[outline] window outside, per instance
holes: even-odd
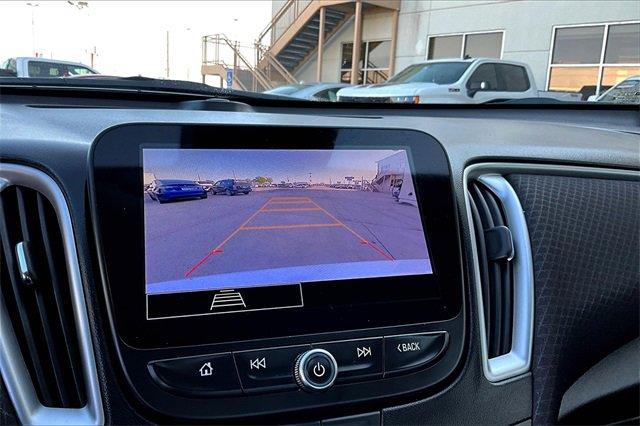
[[[584,101],[590,96],[600,94],[616,84],[630,77],[640,74],[640,23],[626,23],[624,24],[606,24],[602,25],[556,28],[554,35],[554,43],[549,71],[548,90],[580,92]]]
[[[475,58],[501,58],[503,35],[502,30],[497,32],[477,33],[455,35],[435,36],[429,37],[427,59]]]
[[[380,41],[367,41],[362,43],[360,54],[360,66],[362,70],[359,77],[359,84],[366,80],[366,84],[375,84],[385,82],[389,77],[390,41],[386,40]],[[341,67],[340,74],[341,78],[341,82],[350,83],[353,47],[353,43],[342,43]]]

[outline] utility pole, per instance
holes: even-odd
[[[169,30],[166,30],[166,78],[169,79],[170,73],[170,67],[169,48],[170,50],[169,41],[169,36],[170,38]]]
[[[39,6],[39,4],[34,2],[29,2],[25,4],[31,8],[31,18],[32,40],[32,49],[34,53],[34,56],[37,57],[38,55],[36,48],[35,24],[35,8]]]

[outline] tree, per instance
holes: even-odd
[[[258,176],[253,179],[253,180],[255,183],[260,184],[270,183],[274,180],[273,179],[269,177]]]

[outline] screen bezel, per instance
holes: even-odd
[[[430,136],[418,131],[380,129],[209,125],[173,124],[136,124],[116,127],[105,131],[94,143],[90,160],[92,205],[97,226],[101,265],[116,332],[127,345],[139,348],[150,348],[227,342],[411,324],[445,320],[455,317],[461,309],[462,278],[457,217],[448,162],[440,144]],[[167,319],[150,321],[146,320],[144,265],[144,226],[142,179],[142,148],[221,149],[405,149],[411,166],[433,273],[429,275],[375,278],[309,283],[304,283],[304,290],[313,294],[316,302],[303,308]],[[300,147],[297,141],[304,141],[305,147]]]

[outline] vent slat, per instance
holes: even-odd
[[[41,193],[27,187],[13,186],[5,189],[0,194],[0,236],[2,240],[2,254],[6,262],[6,268],[1,274],[10,278],[11,288],[1,288],[3,295],[8,301],[7,306],[21,351],[42,405],[50,407],[77,408],[84,406],[86,399],[76,329],[73,319],[70,291],[62,237],[53,206]],[[26,268],[30,281],[23,278]],[[21,270],[17,268],[19,256]]]
[[[492,321],[491,309],[490,311],[491,303],[490,290],[489,286],[483,284],[489,282],[489,267],[487,263],[488,258],[485,245],[483,221],[476,202],[476,198],[473,194],[470,198],[470,204],[475,225],[474,227],[479,259],[482,287],[483,311],[486,325]],[[491,337],[490,332],[490,328],[486,327],[487,340],[490,341]],[[475,184],[472,188],[475,189]]]
[[[511,338],[513,322],[513,282],[512,267],[510,263],[509,249],[512,247],[507,223],[503,209],[496,196],[480,183],[474,182],[469,185],[470,197],[470,205],[473,218],[480,265],[483,302],[483,310],[485,318],[485,333],[487,337],[487,349],[490,358],[507,353],[511,350]],[[494,253],[490,257],[489,252]]]
[[[3,197],[0,197],[0,234],[2,237],[2,245],[3,253],[8,275],[11,283],[11,298],[15,303],[14,318],[16,311],[21,327],[21,334],[22,340],[26,346],[28,354],[27,355],[31,361],[29,371],[33,379],[36,381],[38,394],[43,405],[53,405],[53,398],[49,391],[43,370],[32,367],[39,365],[39,353],[23,296],[20,287],[22,283],[19,278],[15,257],[12,245],[12,240],[16,240],[21,238],[14,235],[14,239],[9,231],[8,220],[9,215],[8,210],[10,208],[4,201]],[[9,190],[4,190],[5,194],[10,196]],[[20,214],[16,211],[13,216]],[[3,285],[3,292],[7,290]]]
[[[502,311],[501,313],[503,318],[501,334],[502,338],[499,353],[503,354],[509,352],[511,348],[512,339],[513,311],[513,299],[512,284],[513,286],[512,266],[510,262],[508,262],[502,269],[503,298]]]
[[[493,299],[491,304],[492,316],[494,320],[490,322],[491,334],[489,353],[494,356],[500,353],[503,342],[503,337],[502,333],[504,321],[503,311],[506,303],[508,303],[505,297],[504,290],[505,284],[503,280],[502,265],[497,262],[490,262],[490,281],[492,284],[492,289],[491,293]],[[487,210],[487,216],[491,218],[490,223],[490,227],[485,229],[486,230],[499,226],[503,226],[504,222],[499,208],[493,196],[488,191],[482,191],[478,188],[480,195],[485,202],[484,205]]]
[[[53,373],[52,384],[51,386],[55,396],[54,404],[62,404],[62,406],[67,406],[69,402],[64,386],[64,380],[61,370],[61,360],[58,356],[56,341],[53,336],[53,332],[50,326],[51,322],[49,317],[44,294],[39,289],[35,289],[37,310],[42,328],[42,335],[45,341],[41,345],[43,349],[40,355],[39,365],[35,368],[45,368],[49,367]]]
[[[63,341],[62,350],[66,351],[68,357],[71,362],[69,364],[70,378],[72,385],[71,389],[73,393],[70,397],[74,404],[79,404],[82,400],[82,395],[79,390],[82,388],[81,373],[77,367],[79,364],[79,358],[76,345],[73,341],[70,331],[74,326],[68,317],[64,299],[60,280],[61,272],[57,267],[52,246],[52,242],[49,235],[57,232],[53,228],[48,226],[50,220],[47,216],[45,206],[45,202],[42,195],[37,193],[37,207],[41,233],[43,241],[43,246],[51,278],[51,282],[55,301],[56,311],[61,327]]]
[[[61,365],[62,361],[58,355],[60,349],[54,336],[56,323],[52,322],[49,317],[49,307],[42,286],[52,278],[42,266],[39,261],[41,257],[38,249],[42,247],[42,238],[35,228],[34,219],[38,216],[33,213],[33,191],[28,193],[20,187],[16,187],[16,198],[23,241],[27,242],[27,246],[35,273],[36,280],[35,285],[24,287],[25,291],[30,291],[34,293],[41,334],[43,339],[38,346],[40,353],[39,365],[34,368],[45,368],[49,365],[53,376],[48,381],[51,394],[53,398],[53,404],[66,406],[70,403],[64,384],[64,378]],[[26,208],[29,203],[31,208]]]

